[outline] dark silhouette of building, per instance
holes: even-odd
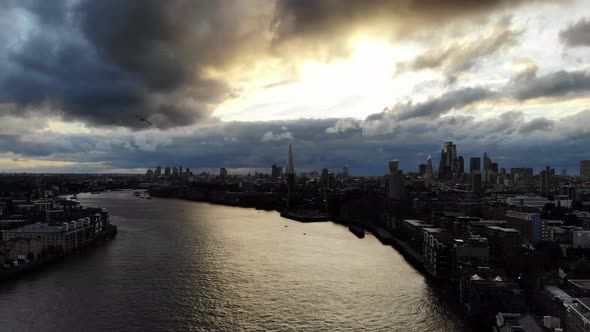
[[[477,172],[481,171],[481,158],[479,157],[471,157],[470,160],[470,173]]]
[[[473,173],[472,174],[472,191],[473,193],[477,193],[481,192],[482,182],[482,176],[480,172],[475,172]]]
[[[590,160],[584,160],[580,161],[580,176],[584,178],[590,178]]]

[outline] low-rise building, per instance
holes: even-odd
[[[518,195],[514,196],[505,198],[505,203],[510,206],[523,207],[539,208],[543,208],[547,204],[555,204],[555,206],[561,206],[567,208],[571,208],[572,203],[572,199],[562,199],[550,200],[546,197],[535,195]]]
[[[14,229],[2,231],[2,237],[3,241],[10,241],[14,239],[21,238],[35,239],[40,241],[43,248],[56,247],[60,247],[66,252],[71,251],[93,241],[96,235],[100,234],[107,229],[109,222],[108,213],[103,209],[100,213],[96,213],[95,215],[68,222],[64,222],[58,225],[54,225],[47,223],[43,223],[39,222]]]
[[[506,258],[517,253],[517,252],[522,245],[522,239],[518,231],[514,229],[495,226],[487,226],[486,228],[488,241],[490,249],[490,253],[497,265],[502,265]]]
[[[586,248],[590,247],[590,230],[575,230],[577,231],[573,231],[572,238],[572,244],[574,248]]]
[[[565,285],[566,289],[573,297],[580,298],[590,298],[590,279],[569,279]]]
[[[529,213],[513,211],[507,211],[506,214],[507,227],[515,229],[519,231],[522,237],[522,239],[528,242],[534,243],[548,237],[548,230],[544,221],[540,219],[540,214],[536,213]]]
[[[413,220],[405,219],[402,223],[401,228],[402,232],[410,241],[412,245],[413,245],[421,251],[423,244],[423,229],[425,228],[434,227],[434,225],[425,222],[420,220]]]
[[[561,289],[555,286],[546,286],[543,292],[542,300],[545,311],[550,314],[559,318],[564,326],[565,326],[567,319],[567,308],[573,304],[574,298]]]
[[[507,313],[500,312],[496,316],[496,324],[493,330],[495,332],[538,332],[559,331],[563,331],[561,321],[559,318],[550,316],[536,317],[529,314]]]
[[[21,237],[19,238],[13,238],[5,242],[3,251],[6,253],[6,258],[13,260],[26,259],[31,253],[35,256],[39,255],[43,248],[42,241],[38,239],[34,238]]]
[[[477,274],[461,279],[461,286],[460,299],[468,315],[486,317],[484,316],[493,315],[503,311],[518,313],[526,312],[526,305],[523,293],[516,283],[507,282],[500,276],[493,276],[486,278]]]
[[[472,235],[487,236],[486,229],[487,226],[493,226],[506,227],[506,220],[478,220],[476,221],[469,221],[467,227],[467,234]]]
[[[453,236],[445,230],[440,228],[424,228],[423,256],[424,266],[431,275],[436,278],[443,278],[448,277],[450,268],[450,246]]]
[[[490,258],[489,247],[487,238],[476,236],[472,236],[465,239],[454,239],[452,245],[450,253],[451,266],[450,273],[450,279],[453,284],[458,285],[460,278],[461,278],[468,274],[472,275],[482,268],[488,268]]]
[[[590,332],[590,298],[578,298],[573,300],[573,303],[567,308],[567,312],[566,331],[571,332]]]

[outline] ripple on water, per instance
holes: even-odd
[[[428,283],[393,248],[383,246],[371,235],[360,241],[344,227],[330,223],[303,224],[283,219],[275,212],[266,212],[170,199],[140,200],[128,190],[95,195],[79,194],[79,199],[84,205],[106,207],[119,228],[118,238],[95,250],[73,257],[42,272],[0,286],[0,319],[3,331],[49,330],[72,331],[97,331],[112,330],[145,331],[151,330],[238,331],[272,330],[283,331],[450,331],[461,329],[460,320],[435,299]]]

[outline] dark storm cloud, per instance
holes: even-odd
[[[40,110],[48,108],[54,110],[62,111],[65,118],[81,119],[98,124],[112,124],[131,120],[124,117],[127,112],[132,111],[141,103],[141,83],[137,77],[99,59],[90,48],[82,42],[74,40],[57,40],[43,35],[30,37],[18,50],[11,50],[7,56],[8,66],[0,76],[0,102],[13,103],[24,106],[35,106]],[[42,107],[43,102],[51,104],[47,107]],[[21,113],[20,108],[13,111]]]
[[[433,98],[425,102],[416,104],[398,104],[392,108],[395,113],[396,113],[398,120],[402,121],[417,117],[436,118],[445,113],[455,108],[459,109],[472,104],[478,102],[495,97],[495,93],[484,88],[475,87],[477,88],[467,88],[449,92],[447,92],[436,98]]]
[[[564,97],[590,92],[590,73],[584,70],[576,71],[568,71],[562,70],[542,76],[537,76],[537,67],[532,67],[519,74],[510,81],[506,88],[506,93],[512,96],[518,100],[524,100],[547,97]]]
[[[257,55],[264,39],[260,32],[268,29],[259,18],[256,3],[235,1],[191,1],[119,0],[83,1],[68,5],[66,1],[29,1],[12,1],[2,4],[6,9],[19,7],[31,14],[32,20],[27,23],[31,28],[17,36],[9,36],[10,46],[4,56],[0,55],[0,102],[17,104],[22,108],[38,107],[42,104],[67,119],[82,120],[95,125],[120,125],[141,128],[145,124],[137,121],[136,114],[140,115],[161,128],[187,125],[209,116],[215,106],[235,94],[226,83],[226,79],[215,78],[205,72],[224,70],[238,59],[243,60]]]
[[[566,45],[572,47],[577,47],[581,46],[590,47],[590,20],[585,18],[569,26],[565,29],[561,31],[559,35],[562,42]]]
[[[554,121],[544,118],[536,118],[527,123],[523,124],[519,129],[519,133],[524,134],[533,133],[531,132],[538,131],[547,131],[551,130],[554,126]]]
[[[499,96],[496,92],[480,87],[474,88],[465,88],[453,91],[447,92],[437,97],[433,97],[426,101],[418,103],[409,102],[405,103],[398,103],[385,109],[381,112],[370,115],[364,120],[361,126],[366,135],[379,135],[391,133],[398,124],[409,120],[416,119],[420,121],[436,119],[454,109],[461,109],[482,101],[494,99]]]
[[[407,32],[443,23],[458,17],[473,17],[477,14],[488,12],[493,9],[510,7],[526,3],[539,2],[532,0],[482,0],[478,1],[466,0],[372,0],[368,1],[346,0],[278,0],[274,27],[277,33],[277,39],[282,40],[304,36],[317,35],[335,36],[344,31],[357,28],[364,23],[377,22],[400,28],[400,31]]]
[[[170,126],[189,124],[200,117],[208,116],[214,106],[235,94],[223,80],[209,77],[207,70],[223,70],[238,60],[247,62],[249,57],[256,56],[263,47],[264,20],[260,19],[256,1],[246,2],[228,0],[216,1],[202,0],[198,1],[180,0],[169,1],[149,0],[104,0],[100,1],[85,1],[81,7],[83,32],[98,49],[100,54],[123,69],[141,77],[148,95],[155,95],[155,99],[164,101],[161,106],[153,110],[155,123],[165,122]],[[108,24],[103,23],[108,16]]]
[[[63,153],[83,153],[91,146],[86,143],[95,140],[95,138],[86,137],[76,141],[71,140],[70,138],[58,137],[54,140],[46,140],[47,137],[40,137],[35,139],[29,138],[25,138],[20,135],[10,135],[0,134],[0,153],[11,153],[29,157],[45,157]]]

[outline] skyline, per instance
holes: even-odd
[[[503,168],[526,166],[539,170],[548,165],[577,175],[580,160],[590,159],[589,107],[590,73],[585,60],[590,42],[589,2],[580,1],[451,1],[447,2],[382,0],[363,4],[351,1],[219,1],[141,1],[30,1],[0,1],[0,135],[0,172],[63,172],[100,173],[141,172],[156,165],[179,164],[196,169],[234,168],[267,169],[274,163],[285,166],[287,146],[293,144],[297,169],[339,169],[349,164],[353,175],[381,175],[387,171],[387,160],[399,159],[403,170],[415,170],[431,154],[436,165],[443,141],[453,141],[465,159],[487,153]],[[152,128],[137,119],[137,115],[154,124]]]

